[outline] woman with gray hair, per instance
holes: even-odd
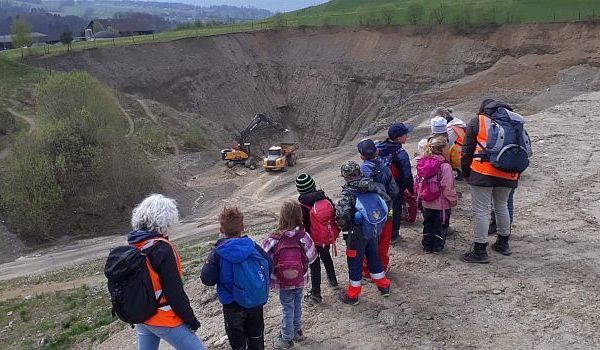
[[[205,349],[202,343],[194,333],[200,327],[200,323],[195,316],[183,287],[181,261],[175,247],[168,239],[168,232],[174,225],[178,223],[179,215],[175,200],[166,197],[160,194],[152,194],[143,200],[139,205],[134,208],[131,221],[133,229],[128,236],[128,243],[143,251],[147,255],[149,264],[148,269],[154,290],[159,306],[155,314],[142,323],[135,325],[138,341],[138,350],[158,350],[160,340],[164,339],[177,350],[188,350]]]

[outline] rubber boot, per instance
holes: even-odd
[[[384,277],[379,279],[373,280],[377,287],[380,292],[381,296],[385,297],[389,297],[391,293],[390,287],[391,283],[389,279],[386,277]]]
[[[492,244],[491,248],[495,251],[501,254],[506,256],[510,256],[512,253],[509,243],[509,240],[510,236],[504,236],[498,235],[497,238],[496,242]]]
[[[357,305],[359,302],[359,296],[362,290],[362,286],[355,287],[350,285],[349,284],[346,291],[340,291],[339,298],[343,303],[351,305]]]
[[[489,258],[487,252],[487,243],[479,243],[475,242],[472,247],[471,251],[468,252],[461,256],[461,260],[466,263],[476,263],[485,264],[489,263]]]

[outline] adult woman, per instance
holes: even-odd
[[[153,194],[144,199],[133,211],[131,220],[133,231],[128,234],[128,243],[144,251],[148,258],[150,275],[159,306],[157,313],[135,327],[137,332],[139,350],[158,350],[160,340],[164,339],[176,349],[180,350],[205,349],[202,343],[194,333],[200,327],[200,323],[195,316],[187,296],[183,288],[181,262],[178,254],[173,244],[168,239],[167,233],[178,221],[179,216],[175,201],[160,194]]]

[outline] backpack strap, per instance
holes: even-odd
[[[174,247],[170,241],[164,238],[156,237],[158,238],[153,238],[146,241],[142,246],[138,248],[134,245],[131,245],[138,249],[145,258],[147,263],[147,267],[153,272],[151,273],[157,274],[155,269],[153,267],[148,255],[145,251],[149,249],[154,246],[157,242],[161,241],[167,243],[171,248],[176,258],[176,262],[179,266],[179,257]],[[157,294],[155,295],[158,302],[158,308],[165,307],[171,305],[167,301],[163,294],[164,294],[163,289]],[[160,302],[161,298],[164,301]]]

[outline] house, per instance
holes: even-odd
[[[89,22],[85,29],[85,35],[87,39],[96,38],[108,38],[118,36],[123,36],[144,35],[153,34],[157,31],[156,26],[153,22],[142,16],[139,17],[126,18],[106,19],[95,19]]]
[[[0,49],[4,50],[11,49],[13,48],[12,41],[12,36],[11,34],[7,34],[5,35],[0,35]],[[28,34],[32,41],[32,43],[45,43],[47,38],[48,38],[48,35],[42,33],[36,32],[32,32]]]

